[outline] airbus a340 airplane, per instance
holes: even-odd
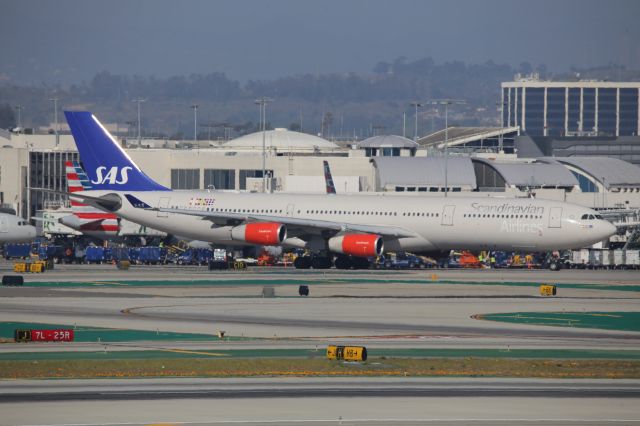
[[[155,182],[141,171],[91,112],[65,112],[86,172],[94,190],[69,193],[71,198],[144,225],[170,233],[219,244],[278,245],[305,248],[323,255],[298,257],[296,268],[330,268],[333,254],[338,255],[336,266],[345,268],[362,263],[359,259],[389,251],[403,250],[420,253],[458,249],[492,249],[536,251],[585,247],[607,238],[615,232],[615,227],[592,210],[580,206],[547,200],[479,197],[428,197],[375,194],[325,195],[238,193],[207,191],[173,191]]]

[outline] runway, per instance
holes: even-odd
[[[559,425],[564,424],[633,424],[640,421],[637,405],[640,387],[636,381],[581,380],[565,381],[506,379],[402,379],[361,378],[357,380],[341,378],[301,380],[295,378],[283,379],[266,378],[262,379],[216,379],[98,380],[53,382],[49,381],[0,383],[0,406],[3,410],[0,425],[77,424],[176,424],[284,424],[446,424],[450,425],[523,424]]]

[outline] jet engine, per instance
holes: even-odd
[[[331,252],[350,255],[360,257],[372,257],[382,254],[384,247],[383,239],[380,236],[371,234],[347,234],[344,235],[333,237],[328,240],[328,247]]]
[[[265,222],[250,223],[232,228],[231,233],[232,240],[246,241],[246,242],[258,245],[279,245],[286,239],[287,231],[285,225],[280,223]]]

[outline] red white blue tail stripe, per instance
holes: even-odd
[[[71,200],[72,212],[82,223],[79,231],[97,231],[117,234],[119,230],[119,225],[117,216],[112,213],[107,213],[100,210],[77,201]],[[67,182],[69,192],[89,191],[93,189],[90,181],[85,172],[77,162],[67,161],[65,164],[66,168]]]

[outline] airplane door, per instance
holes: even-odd
[[[561,226],[562,208],[560,207],[552,207],[550,210],[549,219],[549,223],[548,227],[551,228],[560,228]]]
[[[4,233],[8,232],[7,220],[4,217],[0,217],[0,233]]]
[[[455,209],[455,205],[445,205],[443,209],[441,225],[446,226],[452,226],[453,224],[453,218]]]
[[[287,216],[292,217],[294,213],[295,205],[293,204],[289,204],[288,203],[286,212]]]
[[[158,208],[169,208],[170,197],[161,197],[158,203]],[[159,211],[157,213],[157,217],[168,217],[168,213]]]

